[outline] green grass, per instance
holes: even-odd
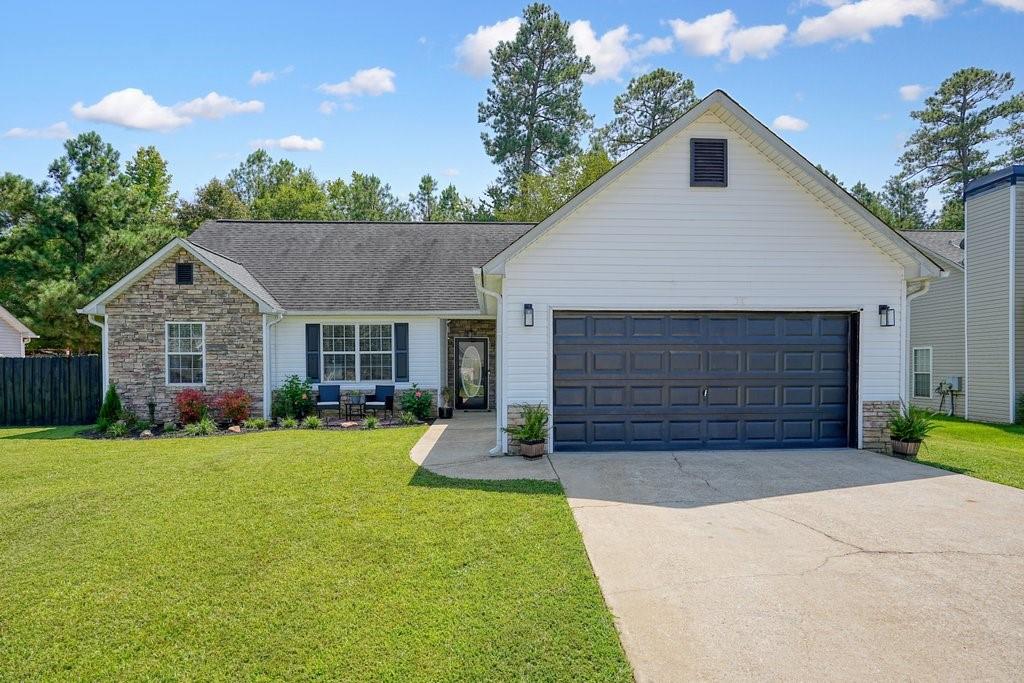
[[[106,441],[77,438],[72,428],[0,430],[0,680],[247,679],[446,680],[631,680],[631,674],[560,486],[541,482],[473,482],[443,478],[417,469],[406,455],[424,428],[352,432],[289,431],[225,437]]]
[[[1024,426],[995,425],[967,422],[961,419],[943,416],[935,418],[939,427],[926,439],[916,459],[919,462],[983,479],[1024,489]]]

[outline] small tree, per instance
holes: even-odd
[[[117,421],[120,417],[123,410],[122,403],[114,384],[110,384],[100,408],[97,423],[97,428],[101,431],[106,431],[110,425]]]

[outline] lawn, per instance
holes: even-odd
[[[942,416],[935,419],[939,427],[928,437],[917,457],[919,462],[983,479],[1024,489],[1024,426],[995,425],[967,422],[962,419]]]
[[[75,437],[73,428],[0,430],[0,680],[192,679],[501,680],[631,680],[631,674],[560,485],[540,482],[472,482],[442,478],[418,469],[407,456],[422,427],[351,433],[291,431],[225,437],[160,439],[148,441],[98,441]]]

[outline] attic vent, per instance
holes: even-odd
[[[726,187],[728,174],[727,153],[727,139],[714,139],[692,138],[690,142],[691,162],[691,172],[690,187]]]
[[[176,285],[193,285],[193,263],[176,263]]]

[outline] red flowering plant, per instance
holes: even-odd
[[[419,388],[415,383],[411,388],[401,394],[400,401],[401,411],[414,414],[419,421],[427,421],[431,416],[433,398],[432,394]]]
[[[251,395],[246,390],[240,388],[223,392],[214,397],[213,404],[218,416],[222,421],[234,424],[239,424],[250,417],[253,400]]]
[[[183,390],[176,395],[175,401],[179,422],[182,424],[190,424],[197,423],[208,414],[209,406],[207,397],[205,393],[197,389],[191,388]]]

